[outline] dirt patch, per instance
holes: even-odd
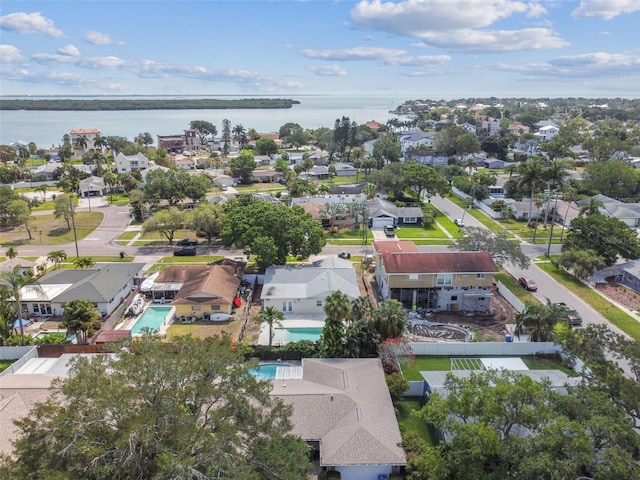
[[[615,302],[624,306],[631,310],[636,311],[640,309],[640,294],[625,286],[617,283],[608,283],[604,284],[597,284],[596,289],[608,298]]]

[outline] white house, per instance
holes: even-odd
[[[70,141],[74,151],[74,156],[80,156],[91,150],[95,150],[102,151],[104,147],[96,147],[95,142],[96,138],[100,137],[101,133],[100,129],[74,129],[70,131]],[[78,148],[76,141],[82,137],[87,144],[83,147]]]
[[[20,290],[23,307],[29,315],[38,318],[63,315],[63,303],[71,300],[82,299],[90,301],[105,316],[109,316],[132,290],[134,286],[134,279],[141,278],[144,263],[98,263],[87,269],[60,269],[50,272],[39,279],[36,286],[25,286]]]
[[[539,129],[539,130],[535,135],[542,141],[550,141],[557,136],[559,132],[559,127],[552,125],[548,125]]]
[[[144,154],[140,153],[133,155],[127,156],[119,152],[115,159],[115,165],[118,173],[130,173],[134,171],[139,170],[147,169],[149,166],[149,160]]]
[[[298,265],[272,266],[266,269],[261,298],[264,308],[274,307],[285,313],[298,316],[302,315],[324,315],[324,302],[326,297],[334,291],[339,290],[352,299],[358,298],[360,294],[355,268],[352,262],[335,257],[328,257],[306,265]]]
[[[398,140],[403,155],[408,150],[420,147],[427,148],[433,148],[435,144],[435,140],[436,132],[426,132],[420,130],[409,132],[399,135]]]
[[[103,178],[94,176],[92,176],[79,181],[79,193],[81,197],[99,196],[106,195],[107,189]]]

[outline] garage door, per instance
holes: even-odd
[[[388,225],[393,225],[394,221],[395,220],[391,217],[380,217],[376,218],[372,218],[372,228],[381,228]]]

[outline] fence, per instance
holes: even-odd
[[[524,310],[525,306],[522,301],[518,299],[516,295],[511,292],[503,283],[496,279],[496,284],[498,288],[499,293],[513,306],[516,311],[521,312]]]
[[[0,360],[17,360],[2,372],[1,371],[0,376],[13,373],[20,369],[26,362],[32,358],[38,358],[37,348],[34,346],[4,346],[0,348]]]
[[[562,350],[560,346],[553,342],[488,342],[466,343],[433,343],[411,342],[410,345],[414,354],[420,356],[458,356],[462,357],[469,356],[513,356],[543,354],[560,354]]]

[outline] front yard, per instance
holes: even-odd
[[[74,232],[73,227],[69,229],[63,218],[56,219],[53,214],[44,214],[31,216],[35,226],[31,232],[33,239],[29,240],[27,232],[24,228],[20,228],[8,229],[2,232],[2,246],[37,245],[59,245],[69,243],[74,241]],[[75,212],[75,219],[76,232],[78,241],[85,238],[99,226],[104,217],[103,212]]]

